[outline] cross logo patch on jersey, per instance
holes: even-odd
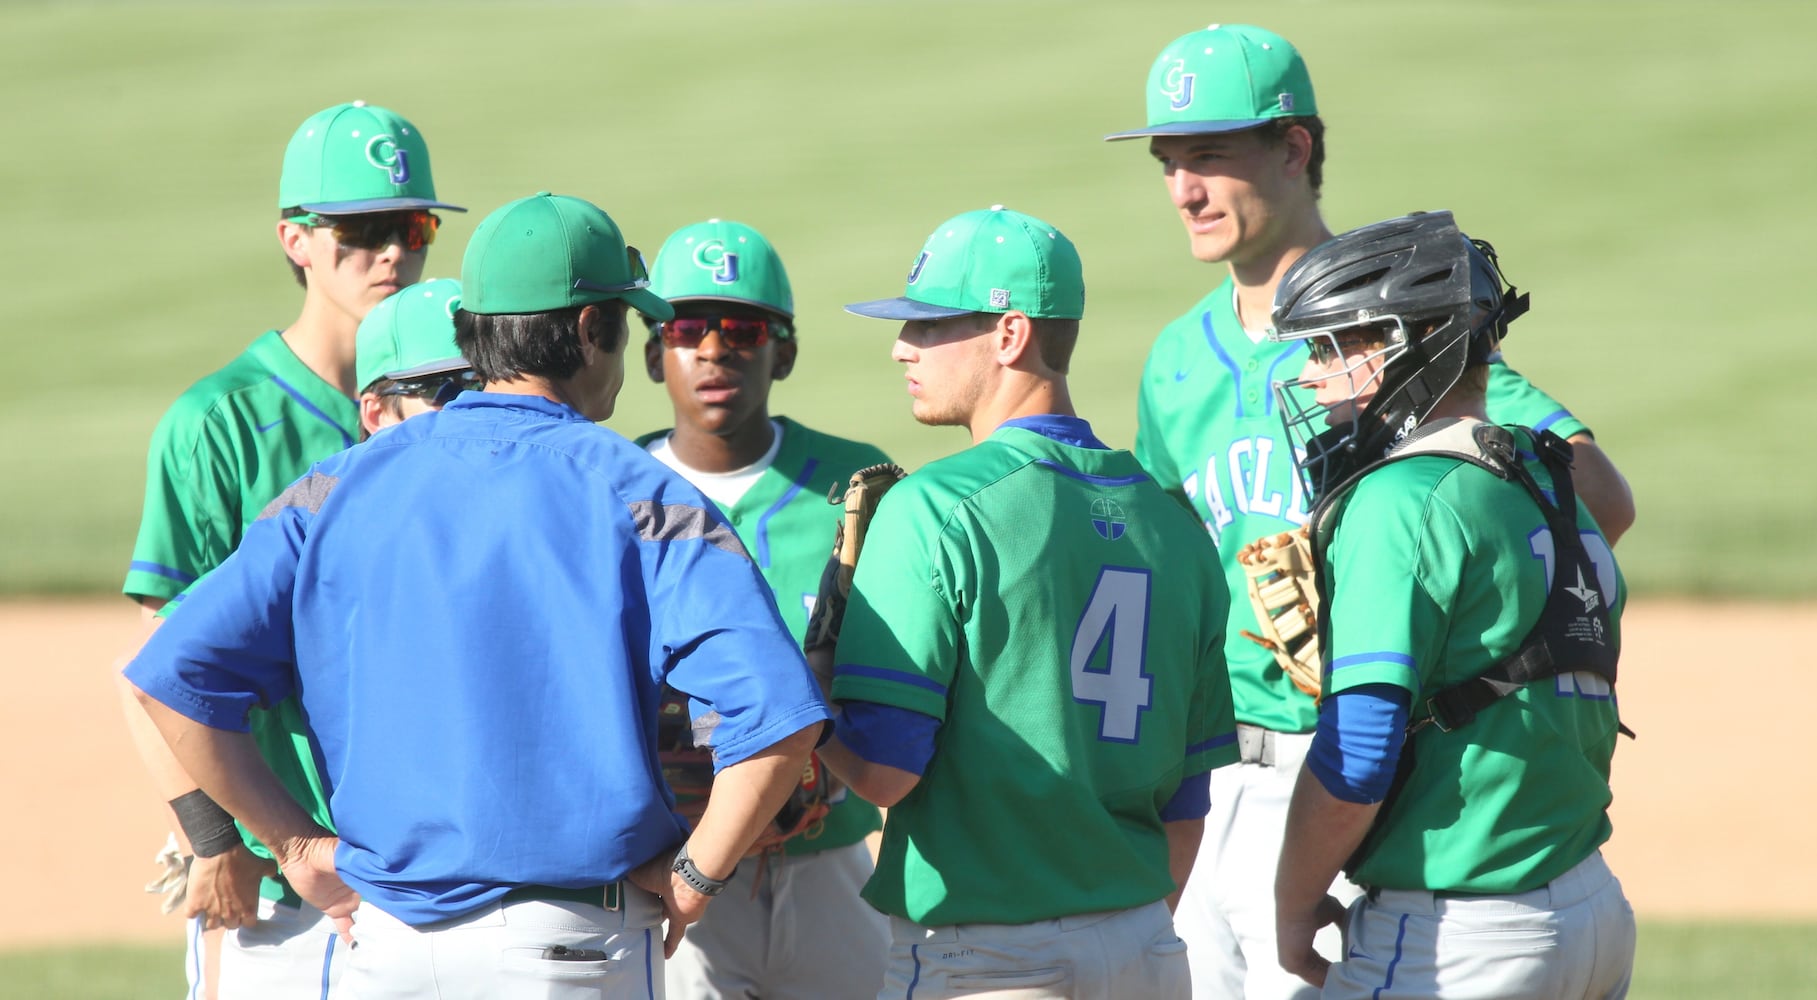
[[[1176,59],[1164,75],[1162,94],[1168,98],[1170,109],[1176,111],[1183,110],[1190,106],[1193,100],[1195,74],[1185,72],[1185,59]]]
[[[703,242],[695,249],[693,257],[695,265],[712,273],[712,280],[717,284],[732,284],[737,282],[740,274],[739,255],[734,252],[728,252],[723,241],[716,239]]]
[[[1094,528],[1100,536],[1107,540],[1114,541],[1123,537],[1126,529],[1126,515],[1120,505],[1108,498],[1100,498],[1093,501],[1090,508],[1090,518]]]
[[[366,155],[370,164],[377,168],[387,170],[391,183],[401,185],[407,183],[411,175],[406,151],[397,145],[393,136],[386,134],[372,136],[366,147]]]

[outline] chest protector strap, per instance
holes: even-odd
[[[1554,499],[1549,499],[1517,455],[1513,433],[1497,425],[1473,421],[1450,421],[1436,424],[1372,467],[1423,455],[1440,455],[1466,461],[1522,486],[1540,509],[1554,542],[1554,565],[1551,586],[1539,619],[1515,651],[1474,678],[1443,689],[1425,699],[1425,713],[1409,720],[1395,776],[1368,835],[1344,867],[1353,874],[1378,838],[1383,822],[1413,770],[1414,736],[1429,725],[1446,734],[1470,723],[1481,711],[1529,683],[1576,671],[1587,671],[1603,678],[1614,691],[1619,651],[1611,625],[1610,610],[1597,587],[1596,571],[1578,532],[1576,499],[1570,473],[1571,445],[1548,430],[1535,435],[1536,452],[1551,477]],[[1360,474],[1319,504],[1311,519],[1316,531],[1315,558],[1321,560],[1331,536],[1326,519],[1340,497],[1361,478]],[[1632,738],[1635,733],[1618,721],[1619,731]],[[1321,566],[1318,576],[1321,586],[1326,580]]]

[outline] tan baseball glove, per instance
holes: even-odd
[[[842,491],[837,484],[829,491],[828,502],[833,505],[843,504],[845,513],[835,532],[832,554],[823,572],[804,641],[809,662],[825,684],[830,684],[830,676],[823,675],[831,669],[832,648],[836,645],[859,556],[869,524],[884,494],[907,473],[894,463],[883,463],[861,469],[854,473]]]
[[[1320,696],[1322,667],[1317,631],[1320,604],[1306,528],[1295,531],[1264,537],[1240,548],[1237,557],[1247,576],[1248,591],[1262,635],[1243,630],[1240,634],[1270,650],[1285,673],[1299,690],[1316,698]]]

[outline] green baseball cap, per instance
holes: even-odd
[[[410,122],[388,109],[357,101],[325,109],[305,120],[292,137],[285,151],[278,200],[280,210],[298,209],[330,215],[436,208],[465,212],[464,208],[436,200],[428,148],[421,134]]]
[[[720,301],[757,306],[793,320],[794,304],[791,284],[781,259],[767,239],[752,227],[735,221],[712,219],[681,228],[667,238],[658,253],[650,271],[651,291],[672,303],[694,300]]]
[[[476,314],[516,314],[539,313],[621,298],[637,311],[660,320],[672,319],[675,310],[651,289],[643,257],[634,247],[628,247],[616,223],[599,207],[579,198],[541,192],[506,204],[482,220],[471,237],[463,258],[461,284],[464,291],[460,308]]]
[[[1106,135],[1107,141],[1144,137],[1213,134],[1252,128],[1274,119],[1317,115],[1316,101],[1307,67],[1294,46],[1278,34],[1252,25],[1216,25],[1175,38],[1152,64],[1147,83],[1147,127]]]
[[[967,212],[945,222],[930,236],[911,267],[903,296],[846,305],[847,312],[881,319],[930,321],[977,312],[1004,313],[1014,309],[1036,318],[1082,318],[1085,294],[1080,257],[1071,241],[1048,223],[997,204],[989,209]]]
[[[399,290],[373,307],[359,325],[356,336],[356,381],[362,392],[380,378],[403,379],[462,370],[470,367],[456,345],[452,315],[459,305],[460,285],[455,279],[443,278],[421,282]]]

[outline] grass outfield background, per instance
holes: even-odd
[[[1099,143],[1101,134],[1139,122],[1145,68],[1167,39],[1213,19],[1267,24],[1295,40],[1310,61],[1330,131],[1324,209],[1334,230],[1419,208],[1455,208],[1468,231],[1492,239],[1537,307],[1508,344],[1511,361],[1588,421],[1636,487],[1641,519],[1620,550],[1638,592],[1785,598],[1817,595],[1804,522],[1817,500],[1817,471],[1806,461],[1794,381],[1814,354],[1801,306],[1805,277],[1817,77],[1805,45],[1817,32],[1817,6],[1746,0],[1711,8],[1687,2],[1438,2],[1112,3],[803,1],[774,3],[438,4],[0,4],[0,273],[9,312],[0,339],[14,376],[0,403],[8,475],[0,476],[0,595],[115,590],[138,522],[145,444],[160,413],[189,383],[295,313],[299,299],[271,235],[278,164],[291,129],[319,107],[358,97],[400,109],[428,134],[441,195],[474,211],[449,216],[426,273],[455,275],[467,234],[493,206],[543,188],[596,200],[650,253],[674,227],[715,214],[756,224],[780,246],[796,283],[803,361],[777,394],[777,411],[884,446],[910,466],[963,446],[961,433],[917,428],[887,353],[891,329],[841,313],[841,303],[894,293],[926,232],[950,214],[999,202],[1049,219],[1080,245],[1092,299],[1073,379],[1076,399],[1108,442],[1132,442],[1134,383],[1153,333],[1222,277],[1191,259],[1155,168],[1139,145]],[[1812,926],[1699,925],[1646,921],[1635,997],[1790,996],[1813,991]],[[86,941],[64,951],[0,953],[0,996],[89,998],[175,995],[170,952]],[[630,435],[669,422],[660,389],[633,376],[611,426]]]
[[[1621,555],[1637,592],[1809,597],[1817,587],[1799,539],[1817,484],[1797,429],[1810,323],[1800,308],[1817,195],[1808,182],[1817,76],[1804,44],[1817,33],[1817,5],[1742,1],[1720,8],[1685,2],[927,3],[820,2],[561,5],[15,4],[0,7],[0,269],[8,295],[2,342],[14,376],[0,404],[0,435],[8,444],[0,593],[102,592],[117,587],[138,521],[146,440],[160,413],[184,387],[299,306],[272,234],[280,152],[297,122],[324,105],[359,97],[401,109],[429,136],[440,194],[474,211],[448,217],[427,274],[455,274],[470,230],[491,207],[543,188],[596,200],[650,253],[673,227],[716,214],[756,224],[783,250],[800,297],[803,361],[776,397],[779,411],[883,445],[911,466],[964,445],[961,434],[915,427],[888,351],[890,327],[842,314],[841,303],[894,293],[926,232],[947,215],[1000,201],[1059,224],[1083,250],[1092,297],[1073,387],[1084,412],[1114,445],[1133,441],[1133,386],[1153,333],[1222,277],[1191,260],[1156,169],[1139,143],[1102,144],[1100,135],[1140,122],[1145,68],[1167,39],[1212,19],[1266,23],[1297,41],[1311,64],[1331,136],[1324,211],[1336,230],[1417,208],[1452,207],[1470,232],[1491,238],[1537,307],[1509,343],[1510,360],[1588,421],[1635,485],[1641,516]],[[633,434],[668,423],[666,397],[634,375],[611,425]]]

